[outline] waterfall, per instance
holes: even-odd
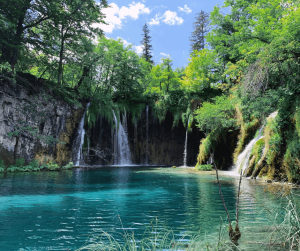
[[[259,130],[258,134],[255,138],[251,140],[244,150],[238,157],[237,161],[234,168],[237,173],[240,173],[241,168],[243,174],[244,172],[248,166],[249,160],[251,153],[252,149],[257,141],[261,139],[263,137],[262,135],[264,126],[262,126]]]
[[[188,120],[186,132],[185,143],[183,158],[183,166],[187,166],[187,145],[188,133],[189,119]]]
[[[137,119],[135,116],[134,129],[134,155],[136,155],[137,151],[137,135],[138,137],[137,130]],[[136,158],[135,160],[135,164],[137,162]]]
[[[132,164],[130,148],[129,147],[128,140],[128,136],[124,129],[124,128],[121,122],[118,123],[115,113],[113,112],[115,125],[116,125],[115,133],[114,138],[114,164],[123,165],[130,165]],[[125,119],[126,121],[126,113],[124,117],[123,115],[123,125],[127,127],[127,122],[124,122]]]
[[[79,166],[80,164],[80,160],[82,160],[83,159],[82,146],[84,142],[85,131],[84,126],[85,116],[86,112],[90,105],[90,102],[89,102],[86,107],[85,112],[84,110],[83,116],[80,122],[78,129],[78,135],[75,141],[75,149],[79,148],[78,149],[76,155],[75,161],[76,159],[75,166]]]
[[[149,115],[148,117],[149,111],[149,107],[147,104],[146,111],[146,163],[144,164],[148,165],[148,143],[149,127]]]
[[[126,113],[126,109],[122,117],[123,121],[122,120],[123,124],[123,127],[126,134],[127,136],[128,134],[127,124],[127,120],[126,117],[127,119]]]

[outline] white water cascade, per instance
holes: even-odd
[[[149,127],[149,107],[147,104],[146,111],[146,163],[144,164],[148,165],[148,143]]]
[[[185,144],[183,158],[183,166],[187,166],[187,143],[188,135],[188,131],[189,119],[188,122],[186,131]]]
[[[264,126],[262,126],[259,130],[258,134],[255,138],[251,140],[244,150],[238,157],[237,161],[234,167],[235,172],[238,173],[240,173],[241,169],[243,174],[244,172],[248,166],[249,161],[252,149],[257,141],[264,137],[261,135],[263,134],[263,130]]]
[[[128,140],[128,136],[121,122],[118,123],[115,113],[113,112],[115,125],[116,125],[115,133],[114,138],[114,164],[121,165],[130,165],[132,164],[130,148],[129,147]],[[127,114],[123,115],[123,123],[125,127],[126,131],[127,129],[126,115]]]
[[[75,166],[79,166],[80,164],[80,160],[84,159],[83,158],[82,150],[82,146],[84,142],[85,131],[84,126],[85,116],[86,112],[90,105],[90,102],[89,102],[86,107],[85,112],[84,110],[83,116],[80,122],[78,129],[78,136],[76,140],[76,146],[79,145],[78,150],[76,155],[76,159]]]

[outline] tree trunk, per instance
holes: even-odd
[[[30,6],[30,4],[31,0],[27,0],[25,3],[23,8],[18,19],[17,27],[15,36],[14,37],[14,42],[13,46],[11,50],[12,56],[11,54],[10,63],[9,61],[12,70],[14,71],[14,69],[18,59],[19,53],[20,48],[19,48],[22,42],[22,36],[24,32],[24,30],[23,26],[26,13]]]
[[[80,87],[83,82],[85,78],[86,77],[87,77],[90,71],[90,68],[86,66],[84,66],[82,75],[78,83],[75,87],[74,89],[76,90]]]
[[[62,25],[61,30],[61,44],[59,58],[58,75],[58,84],[61,84],[62,78],[62,69],[63,71],[62,65],[64,50],[64,41],[65,39],[63,33],[64,25]]]

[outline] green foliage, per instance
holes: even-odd
[[[50,161],[49,163],[45,165],[45,168],[51,171],[56,171],[60,169],[60,168],[57,163]]]
[[[282,136],[280,130],[278,126],[277,120],[271,118],[267,120],[266,128],[265,129],[265,133],[268,135],[266,139],[266,151],[267,149],[266,160],[269,165],[271,165],[273,163],[280,152],[281,148],[282,140]]]
[[[59,166],[54,162],[50,161],[49,163],[45,164],[39,165],[39,162],[36,160],[32,160],[28,165],[24,166],[24,159],[20,158],[21,159],[17,159],[16,163],[14,166],[10,166],[7,168],[7,172],[29,172],[46,170],[51,171],[66,170],[71,169],[73,168],[73,164],[74,163],[70,162],[66,165],[61,167]],[[1,166],[1,162],[2,163],[0,159],[0,172],[4,172],[5,168],[5,165]]]
[[[207,161],[210,156],[217,139],[218,135],[218,131],[214,131],[210,133],[206,138],[202,139],[200,144],[198,157],[197,158],[197,165],[201,165],[207,162]]]
[[[250,93],[241,97],[241,105],[243,117],[243,120],[247,123],[251,122],[255,119],[262,120],[267,117],[273,112],[278,109],[278,104],[280,97],[281,97],[280,92],[274,90],[270,90],[264,93],[261,92],[257,95],[251,95]]]
[[[195,118],[197,122],[197,127],[201,130],[208,133],[214,130],[220,130],[225,129],[230,130],[236,128],[236,120],[234,117],[235,111],[232,100],[225,96],[221,96],[213,99],[214,103],[206,102],[203,103],[202,107],[195,111],[195,115],[196,114]]]
[[[72,169],[74,165],[73,166],[73,162],[69,162],[68,164],[62,167],[62,169],[67,169],[65,170]]]
[[[28,164],[31,166],[37,168],[35,167],[39,167],[39,161],[38,160],[34,160],[34,159]]]
[[[5,171],[5,167],[6,168],[4,164],[4,161],[2,160],[0,160],[0,173]]]
[[[252,155],[256,156],[255,163],[256,164],[257,164],[261,157],[263,152],[264,146],[265,146],[264,139],[261,139],[257,141],[254,146],[252,150],[251,151],[251,155]]]
[[[289,173],[289,178],[292,182],[293,179],[298,180],[300,179],[300,139],[297,132],[294,132],[289,135],[287,143],[287,149],[284,156],[284,164],[286,167]]]
[[[15,160],[15,166],[18,167],[22,167],[24,165],[25,161],[25,159],[23,158],[19,158]]]
[[[195,19],[197,20],[193,23],[194,29],[190,38],[191,46],[191,50],[192,52],[196,50],[199,51],[204,49],[205,45],[205,37],[209,31],[209,13],[207,13],[202,10],[200,11],[202,12],[197,13]]]
[[[209,164],[205,165],[201,164],[203,165],[199,164],[197,164],[195,168],[196,170],[203,171],[212,171],[213,170],[213,166]]]
[[[191,55],[188,66],[185,69],[185,75],[181,83],[181,88],[188,92],[192,92],[201,90],[213,87],[213,86],[217,86],[217,82],[219,82],[220,78],[219,71],[215,70],[220,66],[216,63],[217,57],[214,51],[205,49],[198,51],[194,51]]]

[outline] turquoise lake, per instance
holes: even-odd
[[[178,169],[146,167],[102,167],[87,170],[81,169],[74,169],[70,171],[4,174],[0,174],[0,250],[13,251],[28,250],[75,250],[94,241],[104,231],[112,235],[116,240],[123,241],[124,230],[135,235],[136,239],[142,238],[147,227],[157,223],[161,228],[173,229],[177,237],[187,242],[192,235],[197,234],[213,239],[218,235],[221,219],[226,223],[226,214],[220,197],[215,175],[213,173],[201,174],[185,173]],[[280,205],[280,200],[271,194],[264,192],[264,186],[256,184],[256,181],[243,179],[240,200],[240,222],[242,234],[241,247],[246,246],[247,241],[264,239],[268,238],[267,227],[271,224],[267,210],[272,210]],[[235,218],[236,197],[238,188],[238,177],[232,177],[220,175],[222,191],[233,221]]]

